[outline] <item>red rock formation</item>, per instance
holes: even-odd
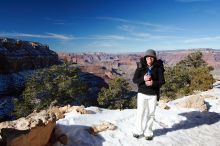
[[[112,69],[116,69],[117,71],[121,70],[126,78],[131,79],[133,75],[133,73],[136,67],[136,62],[139,61],[140,57],[144,56],[144,53],[115,54],[97,53],[93,53],[73,54],[69,54],[61,53],[60,55],[59,53],[59,58],[63,59],[66,58],[72,62],[75,63],[79,64],[81,66],[102,66],[111,71]],[[219,50],[207,49],[196,49],[192,50],[187,50],[161,51],[157,52],[158,54],[158,58],[164,60],[167,65],[174,65],[187,56],[188,54],[198,50],[202,52],[204,60],[210,65],[214,67],[213,75],[216,76],[220,76],[220,52]],[[102,71],[101,67],[100,68]],[[95,71],[98,72],[100,71]]]

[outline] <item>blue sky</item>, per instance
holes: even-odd
[[[130,52],[142,52],[149,48],[157,50],[189,49],[194,48],[209,48],[220,49],[220,0],[0,0],[0,36],[32,41],[36,41],[44,44],[48,44],[53,51],[60,52],[109,52],[113,53]]]

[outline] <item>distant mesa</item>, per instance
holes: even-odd
[[[118,74],[124,75],[127,79],[131,79],[133,75],[134,71],[136,67],[136,62],[139,61],[140,57],[143,57],[144,53],[145,52],[141,52],[137,53],[122,53],[118,54],[102,53],[83,53],[79,54],[73,53],[60,53],[58,54],[60,59],[64,60],[83,66],[84,70],[88,69],[91,73],[91,66],[98,67],[96,66],[104,67],[108,70],[112,71]],[[165,64],[170,65],[174,65],[185,58],[188,54],[193,52],[196,51],[201,51],[203,54],[203,59],[210,65],[214,67],[214,71],[211,73],[215,76],[216,76],[220,77],[220,50],[217,50],[209,48],[200,48],[196,49],[176,50],[169,50],[159,51],[157,52],[158,56],[158,58],[163,60]],[[92,72],[99,74],[101,73],[96,69],[95,68]]]

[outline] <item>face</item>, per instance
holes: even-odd
[[[148,66],[152,66],[153,63],[155,58],[153,57],[146,57],[146,61]]]

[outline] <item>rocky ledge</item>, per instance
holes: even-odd
[[[0,97],[3,96],[9,95],[17,90],[20,90],[23,86],[26,77],[31,74],[32,70],[52,66],[50,65],[58,64],[58,54],[53,51],[49,49],[48,45],[44,45],[36,42],[26,41],[17,40],[8,38],[0,38],[0,63],[1,61],[0,70]]]

